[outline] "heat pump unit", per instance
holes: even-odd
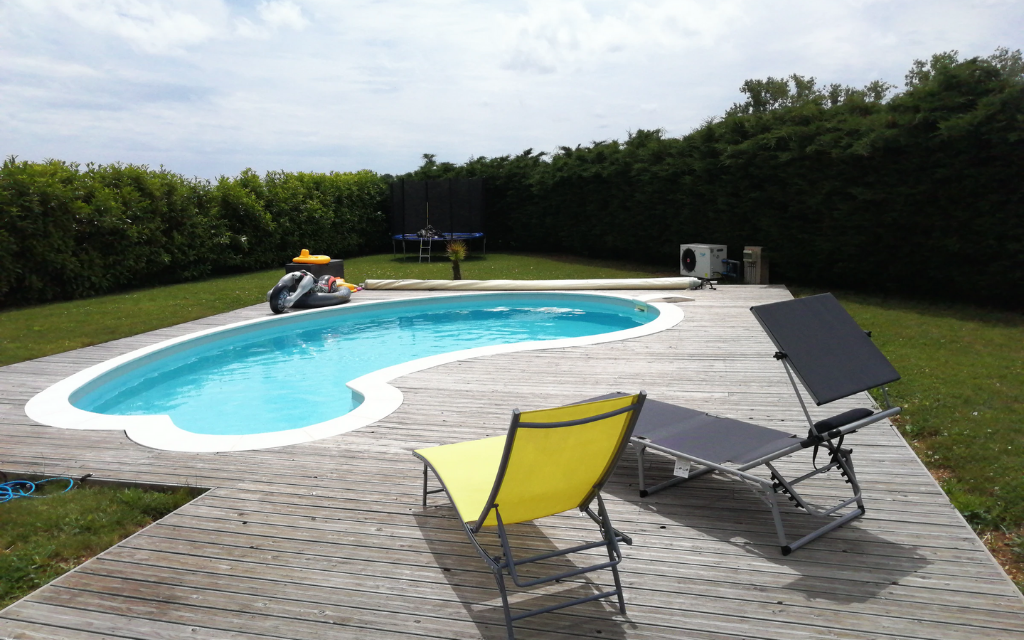
[[[680,275],[709,279],[722,278],[723,261],[727,256],[727,247],[723,245],[693,244],[681,244],[680,249]]]

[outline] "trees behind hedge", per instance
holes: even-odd
[[[991,57],[959,60],[955,51],[914,63],[902,92],[885,101],[893,86],[877,81],[862,89],[836,86],[816,87],[814,79],[797,76],[744,83],[747,100],[681,138],[666,138],[661,131],[636,131],[625,142],[607,141],[559,150],[550,156],[528,150],[516,156],[473,159],[464,164],[438,163],[431,155],[409,178],[485,177],[488,232],[492,246],[535,251],[561,251],[592,257],[623,257],[674,266],[681,242],[727,243],[734,259],[745,244],[767,247],[773,281],[933,295],[950,295],[1019,306],[1024,297],[1024,84],[1020,51],[999,50]]]
[[[767,247],[773,281],[836,287],[962,297],[999,304],[1024,305],[1024,188],[1024,65],[1019,51],[998,50],[992,57],[960,60],[955,51],[913,63],[904,91],[886,100],[893,87],[879,80],[860,89],[826,84],[799,75],[744,82],[745,100],[681,138],[666,138],[661,131],[636,131],[623,142],[605,141],[544,153],[472,159],[461,165],[439,162],[430,154],[410,178],[485,177],[486,229],[492,247],[675,264],[683,242],[728,244],[734,260],[744,244]],[[302,247],[341,257],[385,247],[387,180],[371,172],[319,174],[271,172],[262,177],[249,170],[214,183],[132,165],[80,166],[62,162],[28,163],[9,158],[0,169],[0,305],[25,304],[105,293],[128,287],[182,281],[210,274],[282,265]]]
[[[386,235],[386,222],[379,208],[387,189],[386,181],[372,172],[318,174],[271,172],[262,178],[248,169],[236,178],[221,177],[216,183],[134,165],[81,166],[54,160],[42,163],[18,162],[12,156],[0,167],[0,306],[26,304],[91,296],[139,286],[185,281],[219,273],[281,266],[303,248],[340,257],[379,249]]]

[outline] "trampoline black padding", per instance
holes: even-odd
[[[481,232],[456,232],[452,233],[446,233],[442,235],[444,236],[432,238],[436,241],[459,240],[466,240],[485,239],[485,234]],[[410,234],[398,234],[391,237],[395,241],[418,241],[422,239],[416,233]]]
[[[850,395],[899,380],[899,374],[866,334],[830,293],[752,307],[751,310],[777,348],[786,358],[805,388],[819,406]]]

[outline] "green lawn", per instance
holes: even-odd
[[[81,300],[0,311],[0,366],[114,340],[263,302],[267,292],[283,274],[283,268],[266,271],[133,291]],[[555,256],[530,256],[490,253],[485,256],[471,255],[462,265],[463,279],[532,279],[648,277],[654,275],[671,275],[646,266],[562,258]],[[415,257],[405,259],[388,254],[345,260],[346,281],[359,284],[367,279],[451,279],[451,263],[435,256],[434,261],[419,263]]]
[[[51,493],[45,498],[26,497],[0,504],[0,610],[191,500],[194,496],[186,490],[169,493],[145,491],[135,488],[127,489],[78,487],[66,493],[52,494],[65,489],[67,483],[46,483],[37,495]]]
[[[998,554],[1020,587],[1024,590],[1024,315],[982,309],[963,304],[915,302],[897,298],[838,292],[836,296],[862,327],[872,331],[874,341],[900,372],[902,379],[890,386],[890,398],[905,411],[895,422],[959,510]],[[795,289],[797,296],[814,292]]]
[[[560,279],[625,278],[663,276],[679,276],[678,272],[639,264],[617,261],[592,260],[565,256],[489,253],[485,255],[471,253],[461,266],[463,279]],[[431,263],[418,263],[416,257],[411,255],[404,260],[400,253],[397,257],[383,255],[363,257],[345,261],[346,280],[357,283],[369,279],[452,279],[451,262],[435,255]]]

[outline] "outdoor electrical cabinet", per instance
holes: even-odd
[[[695,244],[681,244],[680,249],[680,275],[709,279],[722,278],[723,260],[727,258],[727,245]]]
[[[745,246],[743,253],[744,277],[744,283],[749,284],[768,284],[769,280],[769,273],[768,258],[764,255],[763,248],[759,246]]]

